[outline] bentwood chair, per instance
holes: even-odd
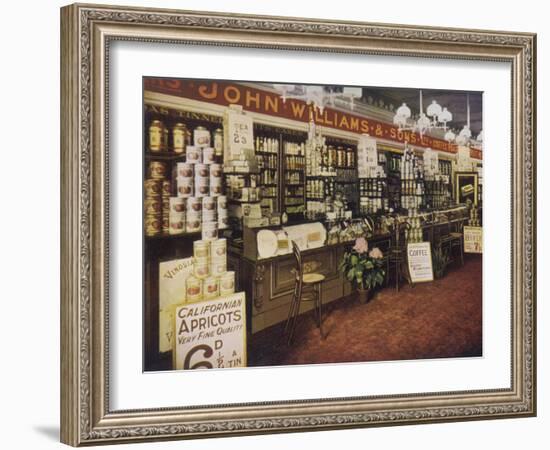
[[[403,235],[404,229],[408,226],[405,223],[401,224],[395,219],[393,233],[389,253],[387,271],[386,286],[388,286],[390,279],[390,274],[393,270],[395,277],[395,287],[396,291],[398,293],[403,272],[403,265],[406,261],[406,243]]]
[[[301,303],[304,301],[310,301],[314,302],[314,312],[317,325],[320,331],[321,339],[325,338],[322,331],[322,304],[321,291],[322,283],[325,279],[325,275],[318,273],[305,273],[301,252],[297,244],[292,240],[293,252],[296,262],[296,268],[292,270],[295,276],[295,281],[293,294],[287,320],[284,331],[287,338],[287,345],[291,344],[296,325],[298,315],[299,315]]]
[[[439,234],[437,245],[443,248],[447,248],[451,257],[452,257],[454,249],[458,248],[461,265],[464,265],[463,237],[462,228],[462,222],[457,222],[453,223],[453,227],[450,226],[452,225],[448,222],[441,225],[440,236]]]

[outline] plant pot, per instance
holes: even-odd
[[[364,304],[368,302],[370,291],[369,289],[364,289],[358,288],[358,296],[360,304]]]

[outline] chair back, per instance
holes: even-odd
[[[292,241],[293,253],[295,258],[296,264],[297,266],[295,270],[295,273],[297,280],[302,280],[303,274],[303,268],[301,252],[299,248],[299,247],[293,239]]]

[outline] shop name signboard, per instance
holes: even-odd
[[[412,283],[431,281],[434,279],[431,252],[431,247],[430,242],[421,242],[417,243],[409,243],[407,246],[407,257],[409,273]]]
[[[149,91],[217,104],[222,106],[239,105],[245,110],[309,123],[310,117],[310,109],[304,101],[297,99],[288,99],[284,102],[278,93],[226,81],[205,82],[194,80],[172,80],[148,78],[144,80],[144,88]],[[315,107],[312,115],[314,122],[318,125],[361,134],[369,134],[375,138],[384,139],[401,143],[408,142],[412,145],[450,153],[457,153],[457,146],[444,140],[400,129],[392,124],[375,120],[347,112],[325,107],[322,113]],[[471,157],[480,159],[482,151],[475,149],[471,149]]]
[[[172,350],[174,333],[173,331],[174,311],[174,305],[180,304],[185,298],[185,288],[186,280],[193,271],[193,258],[186,258],[182,259],[172,260],[159,263],[159,352],[166,352]]]
[[[482,232],[482,227],[463,226],[464,246],[464,253],[482,253],[483,249],[482,240],[483,239]]]
[[[178,306],[175,310],[174,330],[175,334],[173,357],[173,367],[178,370],[185,369],[203,369],[241,367],[246,367],[245,292],[240,292],[225,297]]]

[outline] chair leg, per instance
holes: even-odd
[[[318,305],[318,321],[321,339],[324,339],[324,335],[322,329],[322,295],[321,290],[322,286],[319,282],[316,286],[316,297]]]
[[[297,317],[299,314],[300,307],[302,295],[302,283],[298,281],[297,296],[297,300],[295,305],[295,309],[290,327],[287,343],[290,345],[292,341],[292,339],[296,325],[297,319]]]
[[[284,329],[284,335],[288,335],[287,334],[289,330],[290,324],[294,315],[295,306],[297,299],[297,294],[298,284],[296,281],[294,288],[294,290],[288,315],[286,323]]]

